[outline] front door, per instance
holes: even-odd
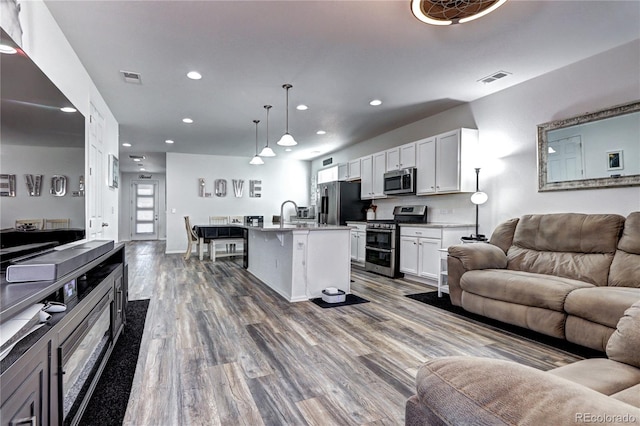
[[[158,232],[157,228],[158,220],[158,196],[157,191],[158,185],[158,181],[133,181],[131,189],[131,209],[132,213],[131,220],[131,240],[154,240],[158,238]]]

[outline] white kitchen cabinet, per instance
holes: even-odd
[[[418,252],[418,237],[400,236],[400,263],[399,268],[400,272],[414,275],[418,275],[418,267],[419,269],[418,261],[419,257]]]
[[[342,163],[338,165],[338,181],[344,181],[348,180],[349,175],[348,170],[348,163]]]
[[[468,129],[462,128],[418,141],[416,143],[416,165],[417,169],[416,188],[416,195],[425,195],[445,193],[468,192],[475,192],[475,169],[474,158],[477,153],[478,131],[474,129]]]
[[[348,162],[348,173],[347,180],[357,180],[361,179],[361,160],[359,159],[355,159],[357,160],[352,160]]]
[[[460,237],[471,234],[473,226],[464,224],[432,224],[428,226],[400,226],[400,272],[426,282],[436,284],[439,280],[441,269],[441,254],[440,250],[454,244],[461,244]]]
[[[383,151],[361,158],[361,199],[387,198],[384,192],[384,183],[383,179],[386,168],[386,152]]]
[[[416,143],[412,142],[386,151],[386,171],[391,171],[406,168],[411,168],[416,166]]]
[[[364,264],[365,260],[366,232],[366,224],[357,222],[347,222],[347,226],[351,226],[351,261],[361,264]]]

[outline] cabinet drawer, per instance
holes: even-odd
[[[407,227],[402,226],[400,229],[400,236],[407,236],[428,238],[441,239],[442,235],[441,229],[433,228],[408,227]]]

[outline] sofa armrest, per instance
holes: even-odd
[[[428,361],[419,369],[416,381],[417,393],[411,404],[422,406],[420,410],[414,408],[408,412],[415,414],[428,413],[424,422],[417,418],[406,418],[406,424],[414,425],[429,424],[467,424],[519,424],[542,425],[591,423],[598,415],[605,419],[604,424],[610,424],[633,418],[630,423],[640,422],[640,409],[565,379],[522,365],[509,361],[484,358],[458,356],[438,358]]]
[[[502,269],[507,267],[507,258],[505,252],[500,248],[494,245],[487,243],[475,243],[473,244],[465,244],[450,246],[448,250],[448,279],[449,293],[452,304],[457,306],[461,306],[462,289],[460,287],[460,280],[462,276],[466,271],[480,269]]]
[[[448,249],[449,256],[460,259],[465,270],[494,269],[504,269],[507,265],[507,257],[504,251],[498,247],[489,243],[476,243],[472,244],[463,244],[451,246]]]

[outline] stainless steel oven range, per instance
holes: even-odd
[[[365,270],[390,277],[397,277],[399,273],[399,223],[423,223],[427,222],[427,206],[412,205],[410,206],[396,206],[393,212],[394,218],[387,220],[379,220],[367,221],[366,232],[365,259]]]

